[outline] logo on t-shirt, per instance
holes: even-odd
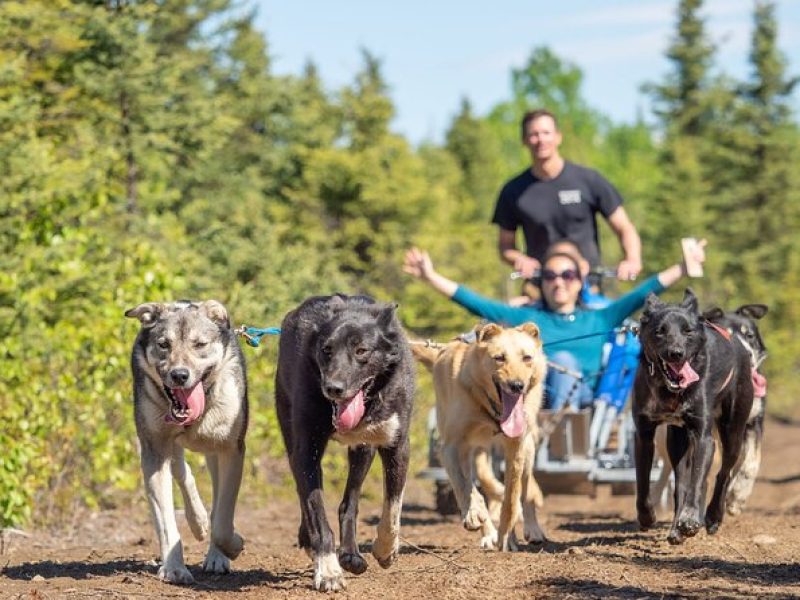
[[[581,204],[581,194],[580,190],[563,190],[558,192],[559,201],[561,205]]]

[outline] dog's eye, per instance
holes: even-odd
[[[322,347],[322,353],[326,356],[330,357],[332,354],[332,347],[328,345],[326,345]]]
[[[683,335],[687,336],[691,336],[693,334],[694,330],[690,327],[684,327],[682,330]]]
[[[492,357],[496,362],[500,363],[504,363],[506,359],[505,355],[503,354],[499,354]]]
[[[526,355],[528,354],[524,355],[523,355],[522,359],[525,364],[529,364],[532,362],[533,358],[531,355]]]
[[[354,351],[356,357],[359,358],[364,358],[369,352],[368,348],[362,347],[357,347]]]
[[[207,347],[209,344],[209,342],[204,340],[196,340],[194,343],[194,347],[197,349],[201,349]]]
[[[170,345],[170,342],[166,338],[162,338],[157,341],[157,345],[160,349],[165,350],[169,349]]]

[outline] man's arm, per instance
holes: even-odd
[[[535,259],[526,255],[516,248],[516,231],[499,228],[499,237],[498,248],[501,258],[515,269],[521,273],[524,278],[531,278],[540,267],[540,263]]]
[[[641,255],[641,241],[638,233],[623,207],[619,206],[608,218],[608,222],[614,232],[617,236],[624,253],[624,258],[620,263],[617,270],[617,275],[619,279],[633,279],[640,273],[642,268]]]

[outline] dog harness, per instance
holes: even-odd
[[[711,328],[724,338],[727,342],[731,343],[731,333],[726,329],[710,321],[706,320],[705,319],[704,324]],[[721,392],[730,382],[733,376],[734,370],[732,366],[727,377],[722,385],[719,389],[717,393]]]

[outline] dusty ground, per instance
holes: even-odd
[[[410,483],[403,514],[402,555],[394,567],[383,571],[371,557],[369,570],[362,576],[348,575],[348,589],[339,598],[540,598],[800,598],[800,427],[769,421],[762,472],[746,512],[738,518],[728,518],[717,537],[701,535],[676,548],[665,543],[666,527],[642,534],[634,525],[633,496],[611,496],[602,490],[597,498],[550,495],[542,515],[552,542],[514,554],[487,553],[477,548],[477,534],[464,531],[454,517],[443,518],[434,512],[431,485],[416,479]],[[294,501],[280,500],[257,506],[244,501],[236,520],[248,543],[245,553],[235,562],[236,572],[228,576],[206,576],[199,571],[204,548],[182,527],[188,562],[198,584],[188,589],[163,584],[155,577],[156,544],[144,505],[82,517],[70,534],[35,531],[28,537],[7,535],[0,552],[0,598],[320,598],[311,588],[310,561],[294,545],[299,513]],[[360,536],[366,553],[380,509],[377,500],[362,503]],[[335,516],[333,498],[328,513]]]

